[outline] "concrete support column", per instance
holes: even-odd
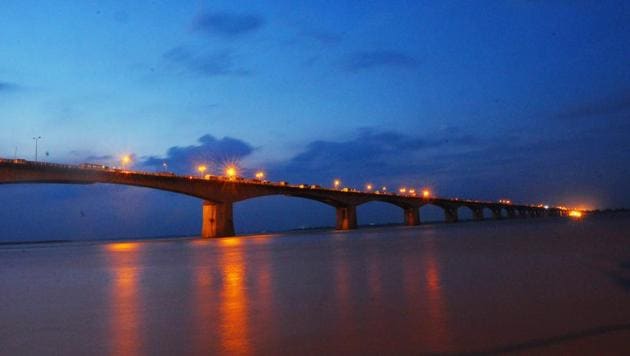
[[[203,202],[202,227],[201,238],[207,238],[233,236],[235,235],[233,220],[233,208],[231,202],[221,203],[215,203],[207,201]]]
[[[519,217],[524,218],[528,217],[527,212],[527,211],[523,209],[519,209],[518,212]]]
[[[516,218],[516,213],[515,209],[509,208],[507,210],[507,217],[510,218]]]
[[[450,223],[454,223],[458,221],[458,212],[457,207],[443,207],[445,216],[445,222]]]
[[[415,226],[420,224],[420,220],[419,209],[418,207],[406,207],[408,208],[404,208],[404,221],[405,225],[410,226]]]
[[[474,208],[473,210],[472,208],[473,216],[473,220],[479,221],[484,219],[483,212],[483,208]]]
[[[500,219],[502,218],[501,213],[501,208],[490,208],[492,212],[493,218],[496,219]]]
[[[356,206],[350,205],[348,206],[340,206],[336,207],[336,230],[348,230],[357,228],[357,223]]]

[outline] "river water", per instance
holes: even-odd
[[[518,353],[623,354],[630,349],[630,215],[619,214],[612,216],[592,216],[580,221],[558,218],[366,229],[348,232],[331,231],[266,235],[206,240],[188,239],[118,242],[82,242],[0,246],[0,355],[88,355],[268,354],[365,354]]]

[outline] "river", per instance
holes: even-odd
[[[102,355],[255,354],[388,354],[517,353],[621,354],[630,349],[630,218],[629,214],[590,216],[581,220],[550,218],[362,229],[348,232],[318,231],[203,240],[191,238],[139,241],[50,243],[0,246],[0,355]]]

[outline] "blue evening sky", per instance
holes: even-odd
[[[122,154],[133,153],[137,169],[158,169],[165,160],[174,171],[190,173],[197,162],[210,162],[215,173],[224,160],[238,160],[245,169],[265,168],[272,179],[328,185],[335,176],[358,188],[365,183],[430,187],[438,194],[492,200],[504,197],[526,203],[568,204],[586,207],[630,206],[630,3],[623,1],[549,0],[439,1],[3,1],[0,10],[0,156],[34,158],[33,136],[43,136],[40,145],[43,160],[59,162],[100,162],[114,165]],[[199,201],[170,194],[125,187],[2,186],[0,216],[12,220],[0,233],[20,239],[47,236],[85,235],[103,237],[195,233]],[[237,207],[237,223],[248,231],[331,224],[327,207],[266,198]],[[314,213],[279,220],[292,203]],[[52,230],[23,228],[34,217]],[[249,215],[269,224],[248,225]],[[146,227],[155,218],[161,221],[153,230]],[[387,212],[399,221],[398,210]],[[100,233],[85,233],[86,226]]]

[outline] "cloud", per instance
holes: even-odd
[[[414,68],[418,66],[418,60],[411,56],[402,52],[391,50],[371,50],[369,51],[360,51],[349,54],[342,62],[341,64],[344,69],[351,72],[355,72],[374,68],[383,67],[407,69]]]
[[[90,155],[85,158],[86,162],[104,162],[108,163],[114,161],[118,159],[112,155]]]
[[[198,144],[184,147],[174,146],[168,149],[166,156],[162,157],[150,156],[140,163],[145,167],[156,170],[163,170],[163,163],[167,163],[167,167],[169,171],[181,173],[189,173],[197,164],[210,164],[210,173],[217,173],[217,168],[228,162],[236,162],[249,155],[254,151],[254,148],[249,144],[241,140],[229,137],[225,137],[218,139],[210,135],[204,135],[198,139]]]
[[[264,19],[260,16],[251,14],[242,14],[223,12],[207,12],[196,17],[193,22],[193,30],[199,32],[222,37],[231,38],[244,35],[259,30],[265,23]]]
[[[11,82],[0,81],[0,93],[6,93],[13,92],[17,91],[20,87],[16,84]]]
[[[627,94],[622,96],[611,98],[604,100],[575,106],[567,109],[557,114],[556,118],[563,120],[567,120],[587,118],[593,118],[606,116],[610,116],[630,111],[630,95]]]
[[[373,129],[361,129],[353,139],[339,141],[321,140],[313,141],[307,145],[305,149],[286,162],[274,167],[274,171],[280,176],[285,176],[297,179],[314,179],[319,182],[326,181],[335,176],[342,175],[344,171],[348,176],[352,175],[355,179],[362,180],[367,177],[398,177],[412,174],[421,174],[432,163],[427,160],[438,151],[455,151],[477,143],[477,139],[471,136],[455,134],[451,137],[440,135],[429,137],[414,136],[391,131],[381,131]]]
[[[163,54],[163,58],[171,63],[179,66],[188,71],[206,76],[225,76],[229,75],[238,76],[245,76],[251,74],[249,70],[235,68],[232,52],[226,51],[222,51],[211,53],[199,53],[183,46],[179,46],[169,50]]]

